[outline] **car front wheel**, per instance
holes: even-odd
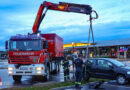
[[[20,82],[22,77],[21,75],[13,75],[13,80],[16,82]]]
[[[126,79],[124,75],[118,75],[117,78],[117,83],[121,85],[124,85],[126,83]]]

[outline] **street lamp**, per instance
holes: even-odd
[[[74,42],[72,42],[72,53],[74,53]]]

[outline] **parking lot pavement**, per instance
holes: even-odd
[[[22,81],[20,83],[16,82],[13,81],[12,76],[8,76],[8,70],[4,68],[1,68],[0,71],[0,76],[2,80],[2,84],[4,85],[0,86],[0,89],[4,88],[17,87],[22,87],[29,86],[27,87],[34,85],[41,84],[53,82],[64,82],[64,75],[62,67],[61,66],[60,73],[56,74],[50,75],[50,80],[48,81],[43,81],[35,80],[33,77],[29,76],[23,76]],[[0,66],[3,67],[5,66],[3,65],[7,65],[7,63],[0,63]],[[73,73],[70,73],[70,78],[74,77],[73,76]]]
[[[8,65],[8,62],[0,62],[0,69],[6,69]]]
[[[118,85],[114,85],[106,84],[100,85],[102,86],[98,89],[89,88],[89,86],[90,85],[86,84],[81,87],[83,88],[78,89],[74,87],[76,86],[70,86],[58,88],[51,89],[54,90],[130,90],[130,87],[122,86]]]
[[[2,67],[0,70],[0,76],[2,79],[3,85],[4,86],[0,87],[1,90],[1,88],[5,88],[9,87],[7,88],[15,86],[22,86],[20,87],[27,86],[31,86],[35,84],[44,83],[46,82],[41,82],[33,80],[32,77],[26,76],[22,78],[22,82],[20,83],[15,83],[12,78],[12,76],[8,76],[7,71],[8,70],[4,68],[7,67],[8,63],[6,62],[0,62],[0,66]],[[113,89],[118,90],[130,90],[130,84],[124,86],[120,86],[116,84],[116,83],[112,81],[113,82],[110,82],[106,84],[102,85],[107,89],[104,90],[115,90]],[[53,75],[51,77],[50,83],[51,81],[58,82],[64,82],[64,78],[62,77],[64,77],[62,68],[61,66],[61,70],[59,74]],[[71,87],[69,87],[62,89],[62,90],[77,90],[73,87],[75,86]],[[80,90],[84,90],[88,89],[88,85],[87,84],[82,86],[84,87]],[[126,61],[124,62],[130,66],[130,61]],[[61,89],[54,89],[57,90],[61,90]],[[71,72],[71,76],[73,75]],[[92,90],[94,89],[90,89],[88,90]],[[70,89],[67,89],[68,88]]]

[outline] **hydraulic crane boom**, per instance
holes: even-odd
[[[43,4],[41,4],[36,17],[34,24],[32,30],[33,28],[33,33],[35,34],[39,32],[39,27],[42,21],[45,16],[46,13],[48,9],[53,10],[61,11],[68,12],[72,12],[86,14],[90,15],[92,12],[92,7],[88,5],[79,4],[67,3],[61,2],[58,4],[53,3],[45,1],[44,0]],[[43,12],[45,8],[45,12],[43,14]]]

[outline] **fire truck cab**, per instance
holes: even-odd
[[[31,35],[22,35],[18,34],[20,35],[13,36],[10,38],[9,43],[9,47],[8,52],[9,56],[8,61],[9,65],[8,66],[8,74],[12,76],[15,81],[20,81],[22,77],[23,76],[27,75],[36,76],[43,76],[47,79],[49,79],[50,72],[55,71],[53,72],[58,72],[59,64],[59,59],[60,57],[60,60],[63,55],[62,42],[63,41],[61,38],[60,42],[61,44],[59,46],[61,50],[60,49],[60,54],[54,56],[54,54],[53,49],[48,50],[48,46],[50,46],[50,45],[55,47],[55,44],[54,37],[58,35],[54,34],[49,34],[52,40],[46,40],[46,38],[42,37],[45,35],[44,34],[40,35],[39,34]],[[45,34],[46,37],[48,35],[46,34]],[[54,57],[57,57],[55,60]]]

